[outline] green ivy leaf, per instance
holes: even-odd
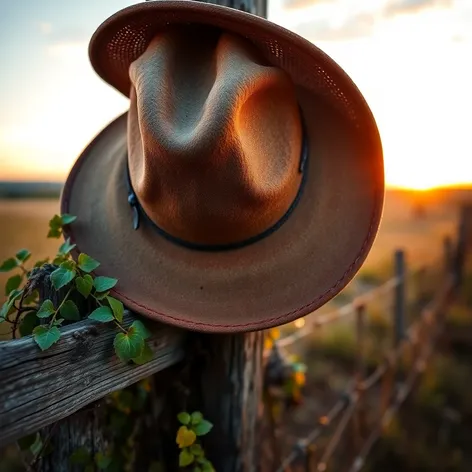
[[[110,292],[108,291],[101,293],[96,293],[94,296],[95,299],[99,301],[107,298]]]
[[[52,264],[60,266],[63,262],[67,261],[68,257],[68,256],[59,255],[55,257]]]
[[[17,260],[14,258],[10,258],[3,261],[3,262],[0,266],[0,272],[7,272],[15,268],[19,265]]]
[[[194,457],[193,455],[188,448],[182,449],[179,455],[179,466],[181,467],[185,467],[193,463],[194,461]]]
[[[92,277],[88,274],[84,274],[86,275],[83,277],[77,277],[75,281],[77,290],[79,291],[84,298],[88,298],[93,287],[93,281]]]
[[[56,239],[60,238],[62,234],[62,230],[60,229],[50,229],[47,235],[48,238],[56,238]]]
[[[91,257],[84,253],[81,253],[78,258],[78,267],[84,272],[89,273],[91,272],[100,266],[100,263]]]
[[[60,216],[56,214],[52,218],[49,222],[49,227],[52,229],[60,229],[62,226],[62,220]]]
[[[197,411],[191,414],[191,423],[192,425],[196,425],[200,423],[203,419],[203,416],[201,412]]]
[[[25,289],[15,289],[10,292],[8,296],[8,301],[15,300],[21,297]]]
[[[41,260],[37,261],[34,265],[35,268],[37,268],[41,267],[49,261],[49,258],[48,258]]]
[[[112,297],[108,296],[107,295],[107,300],[113,312],[115,318],[121,323],[123,319],[124,309],[122,302]]]
[[[76,449],[71,455],[69,459],[70,463],[76,465],[84,465],[88,464],[91,460],[91,455],[84,446],[80,448]]]
[[[190,447],[190,450],[194,456],[199,457],[203,456],[204,454],[204,452],[201,445],[197,443],[196,444],[192,444]]]
[[[117,279],[109,277],[99,276],[94,279],[94,286],[97,292],[104,292],[114,287],[118,281]]]
[[[211,462],[207,460],[205,460],[205,461],[202,465],[202,472],[215,472],[215,470]]]
[[[33,455],[38,455],[41,451],[43,447],[43,443],[41,437],[39,433],[36,433],[36,435],[34,443],[29,448]]]
[[[70,224],[76,220],[77,218],[78,217],[68,214],[62,214],[61,217],[61,225],[66,225]]]
[[[74,249],[76,246],[76,244],[71,244],[70,239],[71,238],[67,238],[65,242],[59,247],[59,251],[58,251],[61,256],[65,256],[69,254],[73,248]]]
[[[197,436],[201,436],[205,435],[210,432],[213,427],[213,424],[206,420],[203,420],[196,425],[192,427],[193,430]]]
[[[22,337],[27,336],[32,334],[35,327],[39,325],[39,320],[36,315],[36,312],[28,312],[23,318],[19,326],[19,330],[20,334]]]
[[[111,458],[104,454],[98,451],[95,455],[95,462],[97,466],[100,470],[105,470],[109,466],[111,462]]]
[[[114,346],[116,354],[122,361],[126,362],[132,359],[140,356],[143,350],[144,346],[144,339],[137,333],[128,331],[127,333],[118,333],[115,338],[114,342]]]
[[[48,299],[43,302],[36,315],[39,318],[46,318],[54,314],[55,310],[54,306],[51,300]]]
[[[113,314],[109,306],[101,306],[94,310],[88,317],[90,319],[104,323],[107,322],[111,321],[114,319]]]
[[[53,286],[57,290],[65,286],[73,280],[77,272],[72,268],[73,266],[69,263],[72,261],[68,261],[62,263],[59,268],[52,272],[50,276]]]
[[[18,289],[21,284],[22,280],[22,275],[18,274],[13,276],[8,279],[5,288],[5,295],[9,295],[11,291]]]
[[[23,293],[23,290],[16,290],[18,289],[11,291],[6,302],[3,304],[1,309],[0,310],[0,322],[3,322],[9,313],[15,302]]]
[[[40,348],[40,349],[44,351],[50,347],[60,339],[61,334],[59,330],[56,326],[49,327],[47,326],[41,325],[34,328],[33,333],[33,337],[35,341]]]
[[[144,345],[141,354],[137,357],[132,358],[133,362],[138,365],[142,365],[152,360],[154,356],[153,352],[150,347],[147,343],[144,343]]]
[[[180,412],[177,416],[177,418],[180,423],[184,425],[188,425],[190,423],[191,419],[191,417],[189,413],[185,412]]]
[[[52,219],[49,222],[49,231],[47,237],[50,238],[59,238],[62,234],[62,220],[60,216],[58,215],[54,215]]]
[[[198,456],[197,461],[202,467],[201,468],[202,472],[215,472],[214,468],[212,464],[209,460],[204,457],[199,457]]]
[[[66,300],[62,306],[60,310],[60,315],[65,319],[71,321],[76,321],[80,320],[80,316],[79,311],[75,303],[71,300]]]
[[[32,304],[37,305],[39,302],[39,294],[37,290],[35,290],[33,291],[23,299],[23,306],[31,305]]]
[[[31,257],[31,253],[26,249],[22,249],[16,253],[16,258],[21,262],[25,262]]]
[[[76,270],[76,265],[75,261],[71,260],[65,260],[65,261],[61,263],[60,267],[65,269],[72,270]]]
[[[151,335],[151,334],[140,320],[135,320],[132,324],[129,329],[134,332],[140,335],[143,339],[148,339]]]

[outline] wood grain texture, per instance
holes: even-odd
[[[206,415],[214,424],[214,429],[205,440],[205,449],[218,472],[255,472],[260,458],[258,431],[260,422],[259,407],[262,399],[263,359],[263,343],[264,335],[261,331],[244,334],[209,336],[205,339],[202,335],[202,344],[207,350],[207,360],[200,375],[201,407]]]
[[[56,421],[66,417],[113,391],[126,387],[150,375],[163,370],[181,360],[184,354],[183,345],[185,331],[175,329],[151,322],[145,323],[153,335],[148,341],[154,355],[153,360],[141,366],[121,362],[114,353],[113,341],[117,328],[110,324],[99,324],[87,320],[62,328],[62,335],[60,341],[42,353],[30,336],[15,341],[0,342],[0,446],[20,438]],[[129,326],[135,318],[127,312],[124,319],[124,325]]]
[[[42,430],[42,439],[48,439],[52,445],[50,453],[39,459],[35,472],[84,472],[84,465],[72,464],[70,460],[71,455],[79,448],[83,448],[90,452],[92,458],[95,453],[106,451],[108,444],[105,432],[103,417],[104,408],[100,408],[99,404],[94,403],[77,413],[72,415],[65,420],[54,423],[50,425]],[[60,438],[60,440],[53,440],[56,438]]]

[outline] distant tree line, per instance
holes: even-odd
[[[63,185],[63,183],[57,182],[38,182],[0,181],[0,198],[5,199],[36,198],[59,198]]]

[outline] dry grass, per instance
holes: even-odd
[[[402,249],[406,251],[408,263],[413,267],[430,263],[438,259],[442,253],[442,245],[444,237],[449,236],[454,237],[456,233],[458,213],[459,207],[449,195],[440,198],[434,194],[393,191],[389,191],[386,196],[385,207],[381,227],[371,252],[362,270],[377,272],[392,271],[393,252],[397,249]],[[424,212],[423,216],[417,216],[415,211],[421,203]],[[472,201],[472,190],[469,195]]]
[[[386,279],[392,275],[392,260],[394,250],[400,248],[406,250],[408,263],[414,266],[434,261],[441,256],[443,238],[447,235],[454,236],[456,227],[458,205],[454,204],[454,191],[443,196],[431,193],[412,193],[396,191],[389,191],[386,196],[385,210],[380,230],[373,248],[360,274],[367,281]],[[28,248],[32,253],[35,260],[54,254],[58,246],[58,240],[48,240],[46,237],[49,218],[60,209],[56,200],[0,200],[0,261],[12,255],[21,248]],[[425,215],[421,218],[415,217],[414,209],[419,202],[423,204]],[[0,284],[2,288],[8,274],[0,274]],[[472,190],[467,194],[472,201]],[[0,301],[4,293],[0,292]]]

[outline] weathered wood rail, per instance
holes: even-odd
[[[184,358],[185,331],[175,329],[155,323],[148,325],[152,335],[148,342],[155,357],[149,362],[140,366],[122,363],[114,354],[113,343],[115,333],[112,327],[87,320],[62,328],[62,335],[59,342],[46,351],[40,351],[31,336],[7,342],[0,342],[0,424],[0,446],[37,431],[41,428],[71,415],[80,409],[112,392],[126,387],[148,376],[161,371],[175,364]],[[124,318],[125,327],[130,326],[135,317],[127,313]]]

